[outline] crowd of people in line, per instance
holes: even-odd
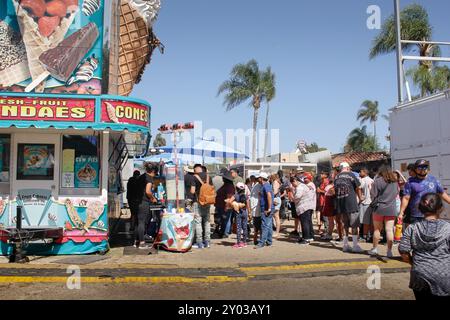
[[[211,206],[214,206],[214,236],[218,238],[229,238],[233,231],[236,235],[235,249],[245,248],[252,240],[255,249],[269,248],[280,235],[282,218],[288,213],[294,220],[294,230],[289,234],[300,245],[305,246],[314,241],[332,241],[341,245],[344,252],[364,253],[359,241],[372,242],[372,249],[367,253],[377,257],[380,240],[387,244],[387,258],[393,258],[394,236],[394,225],[399,223],[404,225],[403,234],[398,249],[403,260],[412,264],[411,281],[410,285],[418,299],[434,296],[450,297],[450,223],[439,218],[443,208],[443,202],[450,203],[450,199],[439,181],[430,174],[430,163],[424,159],[408,166],[409,178],[405,178],[400,171],[393,171],[387,164],[370,173],[366,167],[354,173],[349,164],[344,162],[330,172],[323,171],[316,177],[302,170],[293,171],[286,175],[281,171],[270,175],[266,172],[253,173],[245,182],[236,169],[226,170],[211,179],[206,168],[200,164],[185,167],[186,209],[194,213],[195,225],[195,238],[194,249],[210,248],[211,244],[211,231],[210,218]],[[158,169],[153,166],[146,166],[146,174],[136,177],[136,192],[142,200],[134,203],[137,220],[135,247],[145,247],[145,225],[150,203],[157,201],[151,191],[153,178]],[[317,223],[317,237],[314,229],[314,215]]]

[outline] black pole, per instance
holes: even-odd
[[[22,228],[22,206],[18,205],[17,207],[16,224],[16,229],[20,231]]]

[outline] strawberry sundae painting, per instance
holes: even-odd
[[[159,244],[165,249],[169,251],[178,252],[184,252],[189,251],[191,247],[193,242],[194,228],[194,218],[192,214],[187,213],[185,214],[165,214],[162,219],[160,233],[159,237],[160,239]]]

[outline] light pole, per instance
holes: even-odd
[[[173,134],[173,151],[175,163],[175,177],[176,199],[176,206],[179,210],[179,183],[178,164],[178,160],[177,139],[177,135],[178,135],[185,131],[194,129],[194,123],[178,123],[171,125],[165,124],[161,126],[158,130],[163,134]]]

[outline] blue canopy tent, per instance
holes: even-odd
[[[201,160],[200,163],[207,163],[207,158],[234,159],[250,159],[243,153],[226,146],[210,140],[203,139],[194,145],[189,142],[185,143],[181,143],[177,148],[178,155],[186,155],[199,156]],[[159,148],[169,153],[174,153],[174,146],[166,146]]]

